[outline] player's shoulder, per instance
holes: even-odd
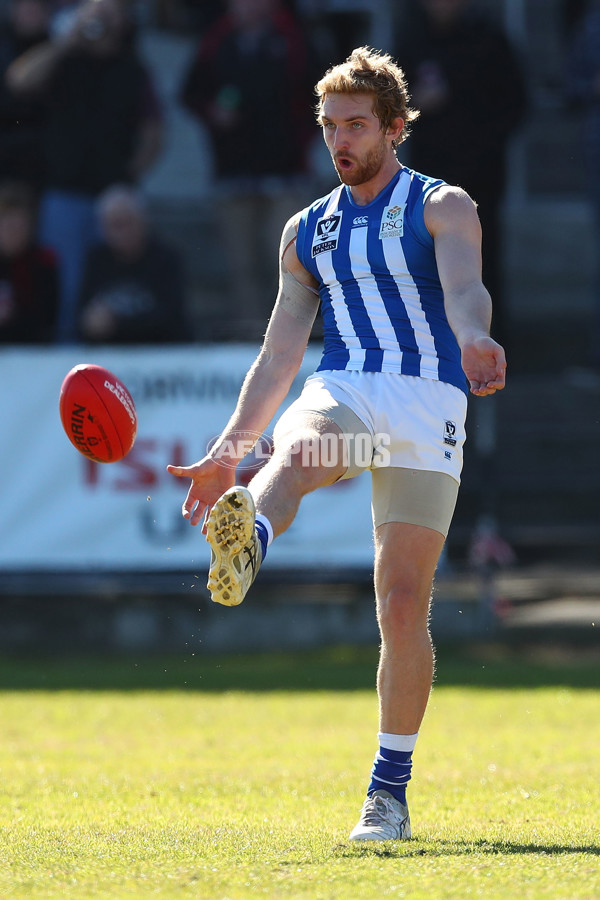
[[[297,247],[298,231],[303,211],[299,211],[290,217],[283,228],[280,246],[280,262],[284,270],[292,273],[296,278],[304,270],[298,257]]]
[[[290,239],[297,234],[299,224],[302,213],[302,211],[298,211],[291,216],[284,225],[282,233],[282,241],[285,241],[286,238]]]
[[[442,183],[429,193],[425,205],[424,213],[427,226],[430,231],[434,228],[452,223],[466,222],[477,217],[477,211],[476,204],[467,192],[459,186]]]
[[[461,186],[448,184],[444,182],[439,182],[430,192],[427,199],[428,204],[432,206],[451,206],[458,205],[475,206],[474,202],[468,193]]]

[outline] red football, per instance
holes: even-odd
[[[108,463],[120,460],[131,450],[135,440],[137,429],[137,416],[133,399],[123,384],[109,371],[101,366],[90,364],[79,364],[69,371],[61,386],[59,405],[61,420],[66,433],[72,443],[82,454],[95,461]]]

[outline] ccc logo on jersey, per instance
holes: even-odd
[[[342,212],[337,212],[324,217],[317,221],[315,231],[312,247],[312,257],[326,251],[331,251],[337,248],[341,226],[342,216]]]

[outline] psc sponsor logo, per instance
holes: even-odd
[[[380,227],[379,238],[383,239],[391,237],[402,237],[404,230],[404,212],[407,204],[398,204],[393,206],[389,206],[384,209]]]

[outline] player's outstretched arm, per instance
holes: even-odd
[[[437,265],[444,294],[446,316],[461,348],[462,364],[472,393],[478,396],[487,396],[503,388],[505,383],[506,360],[504,350],[489,334],[492,311],[491,299],[481,280],[481,229],[474,202],[461,188],[441,187],[430,197],[425,206],[425,222],[434,239]]]
[[[183,515],[195,526],[222,494],[235,483],[235,468],[266,428],[285,398],[301,364],[318,308],[319,300],[310,275],[298,262],[294,244],[296,229],[294,220],[290,220],[283,232],[280,257],[280,281],[278,295],[259,354],[245,378],[234,413],[207,456],[190,466],[168,466],[167,470],[178,477],[191,478],[191,484],[182,508]]]

